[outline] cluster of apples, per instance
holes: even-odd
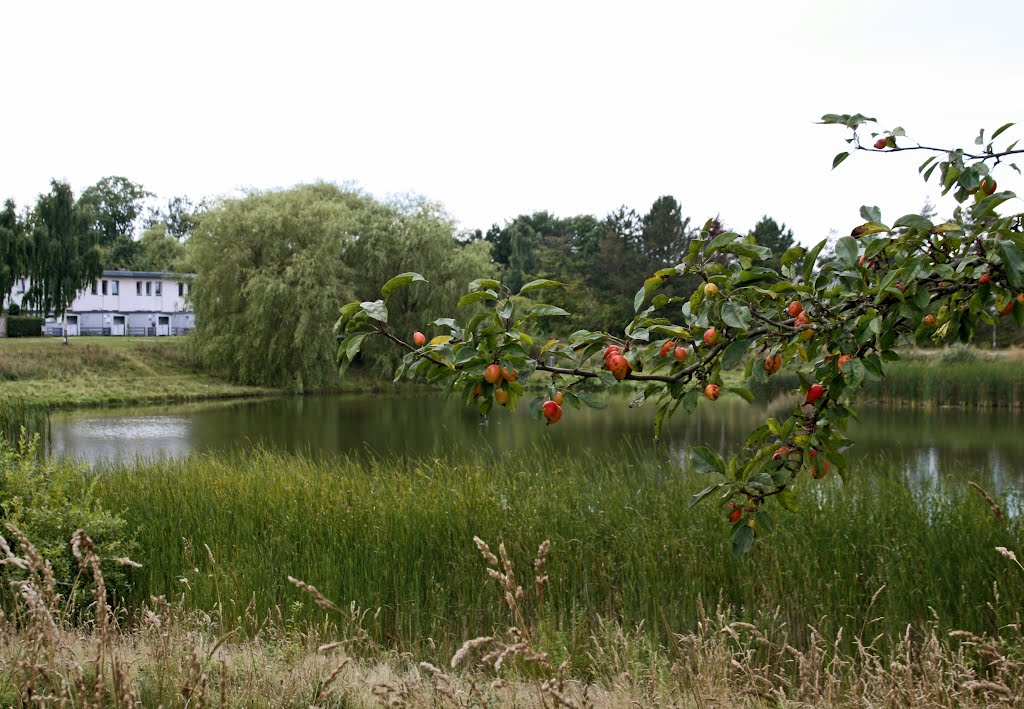
[[[618,345],[612,344],[607,347],[604,352],[604,368],[612,372],[613,376],[618,380],[622,380],[628,375],[632,368],[628,360],[622,354],[622,349]]]
[[[558,390],[555,394],[553,399],[544,402],[541,407],[542,412],[549,425],[556,423],[561,419],[563,411],[562,406],[564,398],[562,392]]]
[[[495,363],[490,365],[485,369],[484,378],[486,382],[495,386],[494,393],[494,399],[496,403],[503,406],[507,404],[509,396],[508,391],[501,386],[502,381],[515,382],[518,377],[518,371],[514,369],[508,369]]]

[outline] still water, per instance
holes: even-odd
[[[630,410],[627,399],[611,399],[606,410],[567,410],[561,422],[550,427],[530,419],[524,407],[514,413],[496,410],[485,424],[471,408],[431,396],[386,396],[369,394],[264,399],[179,406],[55,413],[51,422],[50,443],[54,454],[93,461],[141,457],[184,456],[192,452],[221,451],[257,446],[317,455],[364,451],[380,454],[447,454],[470,448],[506,452],[543,445],[567,451],[622,451],[623,443],[641,451],[656,446],[682,460],[689,445],[705,445],[724,451],[739,447],[750,430],[770,415],[785,417],[790,406],[783,400],[766,407],[725,400],[699,407],[695,415],[676,414],[666,426],[661,442],[653,439],[654,404]],[[861,407],[859,422],[851,423],[850,436],[857,444],[847,453],[852,468],[882,453],[903,461],[908,475],[934,478],[966,468],[986,470],[997,487],[1024,486],[1024,415],[1010,411],[916,410]]]

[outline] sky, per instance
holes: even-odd
[[[945,0],[719,2],[489,1],[249,2],[62,2],[4,2],[0,12],[4,104],[0,108],[0,197],[31,205],[53,178],[69,181],[76,193],[105,176],[121,174],[159,196],[231,196],[247,189],[275,189],[318,180],[354,184],[379,197],[411,192],[441,203],[464,229],[483,229],[533,211],[603,216],[623,205],[644,213],[658,196],[672,194],[697,225],[716,215],[732,230],[747,231],[765,214],[785,223],[805,245],[858,225],[860,204],[879,205],[885,222],[920,209],[929,197],[946,216],[956,204],[922,181],[915,168],[927,156],[916,151],[893,155],[856,154],[832,172],[832,157],[845,148],[846,129],[814,124],[825,113],[863,113],[878,118],[883,128],[901,126],[920,144],[969,148],[979,130],[1019,121],[1003,137],[1024,139],[1024,2]],[[994,173],[1001,188],[1024,194],[1024,179],[1003,164]]]

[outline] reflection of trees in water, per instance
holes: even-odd
[[[530,455],[531,448],[597,456],[611,451],[637,461],[666,460],[685,466],[689,447],[701,444],[728,453],[743,447],[748,432],[769,417],[783,418],[795,404],[791,396],[779,396],[764,405],[749,405],[734,397],[701,403],[693,414],[679,410],[665,425],[661,441],[653,438],[654,401],[638,409],[627,408],[632,396],[610,398],[606,410],[570,409],[555,427],[531,420],[525,404],[515,413],[498,409],[484,426],[477,412],[457,401],[421,394],[409,396],[361,395],[293,397],[102,412],[77,412],[52,416],[52,432],[58,453],[81,455],[90,459],[122,455],[184,455],[191,451],[227,450],[258,445],[312,456],[346,454],[453,456],[485,450],[500,454]],[[991,473],[996,490],[1024,484],[1024,437],[1019,435],[1020,415],[1007,412],[893,410],[861,407],[860,421],[851,424],[849,436],[855,443],[846,454],[854,474],[872,474],[872,458],[883,454],[906,471],[906,483],[917,486],[980,468]]]

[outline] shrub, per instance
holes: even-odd
[[[51,562],[54,577],[63,594],[83,610],[92,599],[77,581],[80,570],[69,541],[77,529],[85,530],[93,540],[97,552],[106,567],[111,560],[130,556],[135,544],[124,519],[104,508],[95,493],[95,480],[91,473],[80,464],[37,455],[38,438],[23,437],[17,449],[0,438],[0,516],[4,523],[16,525],[34,544],[39,553]],[[113,565],[104,569],[107,590],[113,599],[127,595],[129,578],[123,566]],[[8,583],[0,585],[0,600],[8,606],[11,601]]]
[[[21,313],[21,308],[19,304],[11,302],[8,308],[8,312],[10,316],[19,316]]]
[[[8,319],[7,326],[7,331],[8,337],[41,337],[42,331],[44,321],[42,317],[13,316]]]

